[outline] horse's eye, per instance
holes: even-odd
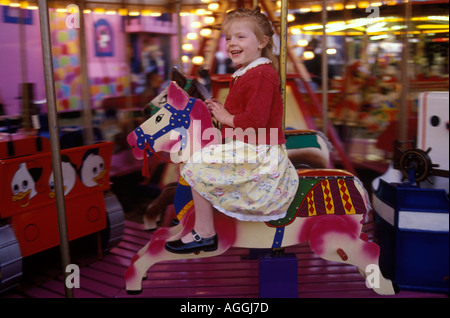
[[[164,114],[161,114],[157,116],[155,120],[156,123],[159,123],[162,119],[164,116]]]

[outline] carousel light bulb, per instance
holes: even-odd
[[[214,11],[219,9],[219,4],[217,3],[211,3],[208,5],[208,9]]]
[[[305,39],[301,39],[297,41],[297,45],[301,47],[305,47],[307,46],[309,42]]]
[[[333,4],[333,6],[334,10],[343,10],[344,8],[344,4],[342,3],[337,3]]]
[[[329,55],[333,55],[337,53],[337,49],[335,48],[328,48],[326,51],[327,54]]]
[[[307,51],[303,52],[303,59],[306,60],[310,60],[314,58],[315,54],[311,51]]]
[[[207,37],[211,35],[212,31],[211,29],[205,28],[206,29],[202,29],[200,32],[200,35],[204,37]]]
[[[358,8],[363,9],[367,8],[369,6],[369,2],[367,1],[359,1],[357,4]]]
[[[213,24],[215,22],[215,18],[211,16],[208,16],[204,18],[204,22],[207,24]]]
[[[103,8],[95,8],[94,11],[95,14],[101,14],[105,13],[106,10]]]
[[[192,51],[193,49],[193,45],[190,43],[186,43],[182,45],[182,49],[185,51]]]
[[[128,14],[128,10],[125,8],[122,8],[118,9],[118,14],[121,16],[126,16]]]
[[[187,33],[186,38],[189,40],[196,40],[198,38],[197,33],[191,32],[192,33]]]
[[[205,15],[206,10],[204,9],[198,9],[194,12],[198,15]]]
[[[202,56],[195,56],[194,58],[193,56],[192,62],[196,65],[201,65],[203,63],[204,59]]]
[[[320,5],[312,5],[311,7],[311,11],[314,12],[318,12],[322,11],[322,6]]]

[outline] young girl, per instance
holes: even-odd
[[[238,9],[228,13],[221,27],[226,37],[226,50],[233,63],[241,67],[233,74],[229,93],[224,105],[216,100],[207,100],[206,103],[211,113],[222,125],[222,135],[226,143],[207,147],[195,153],[181,170],[181,175],[191,187],[195,209],[195,221],[194,230],[180,240],[166,243],[166,249],[174,253],[189,253],[203,251],[213,251],[217,249],[218,239],[214,229],[213,216],[214,208],[225,214],[243,221],[271,221],[284,217],[297,190],[298,180],[296,171],[287,156],[284,134],[282,127],[283,105],[279,87],[277,60],[273,52],[273,29],[269,19],[258,10]]]

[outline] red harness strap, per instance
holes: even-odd
[[[168,163],[172,163],[172,161],[168,160],[165,158],[161,156],[151,148],[148,142],[146,142],[143,151],[144,149],[144,154],[142,171],[142,175],[145,177],[149,178],[150,176],[148,165],[148,159],[147,150],[151,150],[149,151],[156,157],[164,162]]]

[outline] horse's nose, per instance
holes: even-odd
[[[144,151],[146,150],[141,149],[139,149],[143,147],[139,147],[137,143],[137,141],[138,139],[136,134],[133,130],[127,137],[127,141],[128,143],[132,149],[133,156],[137,159],[139,159],[139,160],[144,158]]]
[[[133,147],[137,146],[137,137],[134,131],[129,134],[128,133],[127,140],[128,144],[132,147]]]

